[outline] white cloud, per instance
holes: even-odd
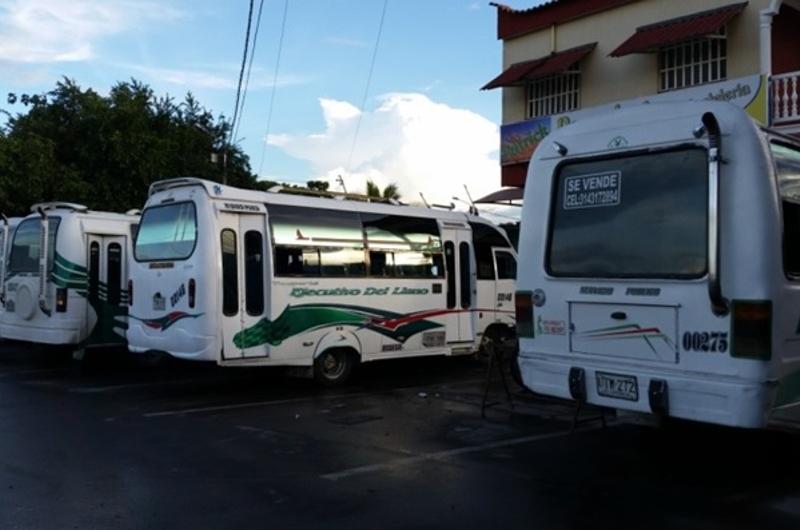
[[[209,66],[208,68],[198,69],[174,69],[131,64],[117,64],[118,67],[138,72],[148,82],[162,82],[186,87],[190,89],[204,88],[213,89],[235,89],[238,82],[239,66],[227,65]],[[247,90],[258,90],[271,87],[273,83],[273,76],[266,74],[262,68],[253,67],[249,84]],[[307,81],[302,77],[290,75],[282,75],[277,77],[276,86],[280,87],[299,84]]]
[[[98,39],[130,30],[143,22],[171,20],[182,16],[178,10],[164,6],[157,2],[128,0],[0,0],[0,61],[26,63],[45,63],[85,61],[95,56],[94,46]]]
[[[360,113],[351,103],[327,99],[319,99],[325,123],[325,131],[305,135],[273,134],[266,141],[293,157],[310,162],[314,173],[308,179],[325,179],[333,183],[337,175],[343,174],[349,191],[364,192],[366,179],[371,179],[381,186],[396,182],[405,201],[418,201],[420,190],[429,202],[449,203],[454,195],[465,199],[463,184],[467,185],[474,199],[500,188],[500,170],[497,158],[499,130],[496,124],[469,110],[454,108],[417,93],[396,93],[382,96],[378,108],[361,116],[360,129],[348,170],[348,161]]]

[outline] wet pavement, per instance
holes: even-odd
[[[74,363],[61,353],[5,342],[0,345],[0,528],[556,528],[681,528],[800,528],[800,436],[773,432],[749,432],[683,423],[660,429],[622,424],[612,417],[603,428],[596,410],[587,410],[573,433],[571,404],[514,391],[514,410],[503,402],[500,387],[492,388],[492,397],[500,402],[481,417],[484,366],[464,358],[431,358],[385,362],[362,366],[355,381],[343,389],[322,389],[309,380],[287,377],[281,369],[236,369],[173,361],[142,363],[118,352],[94,352],[85,364]]]

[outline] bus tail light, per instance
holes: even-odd
[[[517,335],[520,337],[534,338],[532,293],[528,291],[519,291],[515,293],[515,306]]]
[[[128,305],[131,306],[133,305],[133,283],[132,279],[129,279],[127,283],[128,293]]]
[[[188,281],[188,303],[190,309],[195,307],[196,283],[193,278]]]
[[[769,360],[771,356],[771,340],[772,306],[771,301],[734,301],[733,305],[732,332],[732,341],[731,356],[736,357],[764,360]]]
[[[68,292],[67,288],[60,287],[56,289],[56,299],[55,310],[62,313],[67,311],[67,306]]]

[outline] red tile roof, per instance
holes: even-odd
[[[617,57],[635,53],[651,52],[668,45],[677,43],[714,33],[724,26],[727,22],[737,15],[747,6],[748,2],[743,2],[705,11],[639,27],[634,34],[613,51],[609,55]]]
[[[551,0],[543,4],[522,10],[518,10],[502,4],[494,2],[489,3],[497,8],[498,21],[497,26],[497,39],[509,39],[544,29],[553,25],[566,22],[633,2],[639,0]]]
[[[595,42],[548,55],[543,57],[513,64],[484,86],[481,90],[486,90],[506,86],[510,86],[522,83],[526,80],[534,79],[565,71],[572,65],[585,57],[596,47],[597,43]]]

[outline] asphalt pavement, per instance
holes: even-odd
[[[800,435],[743,431],[680,422],[660,429],[625,424],[608,415],[604,427],[599,410],[586,409],[575,426],[571,403],[534,396],[514,386],[512,408],[495,380],[489,397],[498,403],[481,416],[486,366],[467,358],[431,358],[381,362],[362,366],[355,380],[344,388],[327,389],[274,368],[238,369],[170,360],[145,362],[119,351],[93,352],[84,363],[76,363],[61,351],[15,343],[0,343],[0,528],[226,528],[452,528],[635,529],[800,528]]]

